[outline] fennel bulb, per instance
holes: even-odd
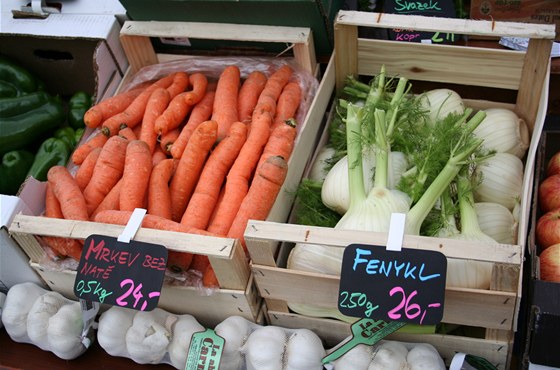
[[[445,119],[448,115],[453,114],[462,115],[465,110],[465,106],[461,97],[458,93],[450,89],[444,88],[440,88],[427,91],[420,97],[423,106],[428,112],[429,122],[432,123]]]
[[[512,154],[520,158],[523,158],[529,146],[530,140],[530,136],[528,127],[525,121],[519,117],[512,110],[504,108],[490,108],[485,110],[487,116],[475,130],[473,133],[484,140],[483,146],[489,150],[493,150],[500,153],[507,153]]]

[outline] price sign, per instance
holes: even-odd
[[[447,261],[445,256],[438,252],[403,248],[401,251],[391,251],[382,246],[353,244],[346,247],[343,257],[339,291],[338,308],[342,314],[354,317],[371,318],[424,325],[431,325],[439,323],[443,316],[443,309]]]
[[[161,245],[135,241],[125,242],[119,241],[115,238],[101,235],[90,235],[85,241],[74,285],[74,293],[78,298],[113,305],[144,311],[149,311],[157,307],[167,263],[168,255],[167,249]]]

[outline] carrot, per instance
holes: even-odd
[[[163,160],[167,159],[168,158],[166,153],[164,152],[163,151],[159,145],[157,145],[154,150],[153,154],[152,155],[152,167],[156,165]]]
[[[211,119],[218,123],[218,136],[217,140],[219,141],[226,136],[232,123],[238,121],[237,101],[240,84],[240,71],[238,67],[234,65],[230,65],[225,68],[220,75],[217,83],[212,115]]]
[[[47,174],[47,181],[52,184],[52,190],[56,198],[58,199],[62,213],[65,219],[76,220],[88,220],[89,216],[84,196],[74,178],[65,166],[58,165],[50,168]]]
[[[202,229],[206,229],[215,206],[224,180],[228,172],[240,151],[247,137],[247,128],[246,124],[239,122],[234,122],[231,127],[228,136],[219,143],[209,156],[203,169],[197,184],[181,220],[182,224]]]
[[[168,91],[171,99],[177,95],[183,92],[188,88],[189,84],[189,76],[185,71],[180,71],[175,73],[172,84],[167,88],[167,92]]]
[[[87,127],[96,128],[100,126],[103,122],[114,115],[125,110],[130,104],[142,91],[144,87],[140,87],[128,91],[117,94],[98,103],[89,108],[84,114],[84,122]]]
[[[94,148],[88,155],[82,163],[78,168],[74,176],[77,184],[82,192],[89,182],[91,178],[95,164],[97,160],[102,149],[100,148]]]
[[[295,82],[288,82],[282,91],[281,95],[279,96],[276,108],[276,111],[272,127],[273,131],[276,126],[281,125],[285,121],[289,119],[294,118],[300,104],[302,96],[302,92],[299,83]]]
[[[267,79],[266,75],[260,71],[252,71],[247,77],[240,87],[238,98],[238,111],[239,121],[247,123],[250,122],[253,109],[256,105],[258,98],[265,86]]]
[[[181,130],[180,128],[176,128],[174,129],[169,131],[165,134],[160,137],[159,143],[160,147],[162,150],[166,155],[171,155],[170,150],[174,142],[176,141],[180,134]]]
[[[141,122],[149,99],[154,90],[160,87],[167,87],[172,83],[174,76],[174,72],[161,78],[144,89],[130,104],[125,110],[109,118],[102,123],[102,132],[107,136],[114,136],[122,127],[127,126],[132,128]]]
[[[122,176],[122,185],[119,200],[119,209],[125,211],[132,211],[136,208],[142,208],[147,191],[152,167],[152,155],[148,146],[144,141],[139,140],[129,141],[127,146],[124,166]]]
[[[207,91],[201,101],[196,104],[193,108],[187,121],[182,129],[180,134],[171,147],[170,152],[173,158],[178,159],[180,158],[192,134],[199,124],[209,119],[212,114],[213,104],[215,95],[215,91]]]
[[[90,220],[94,220],[97,214],[102,211],[109,210],[118,210],[120,201],[120,194],[122,182],[122,177],[112,188],[93,212],[90,217]]]
[[[267,81],[263,90],[259,96],[257,103],[259,105],[274,116],[275,114],[277,101],[284,87],[289,81],[293,73],[293,70],[288,64],[283,65],[270,76]]]
[[[263,149],[270,135],[270,125],[272,121],[272,117],[267,111],[254,111],[247,139],[240,151],[238,156],[228,173],[225,185],[223,198],[218,204],[214,215],[207,230],[221,236],[225,236],[230,228],[241,203],[248,190],[251,177],[258,162]]]
[[[72,162],[77,165],[81,165],[90,152],[96,148],[101,148],[106,143],[108,138],[100,131],[98,131],[91,135],[87,140],[87,141],[79,145],[74,151],[71,156]]]
[[[116,135],[108,139],[106,143],[103,147],[95,166],[90,180],[83,192],[86,201],[88,212],[91,215],[103,199],[122,176],[124,165],[128,140],[120,136]]]
[[[140,132],[139,139],[147,143],[152,154],[157,144],[157,134],[154,130],[155,121],[165,110],[169,104],[171,98],[168,90],[164,88],[158,88],[153,91],[148,100],[142,120],[142,124],[140,126]]]
[[[185,96],[185,102],[189,105],[193,106],[199,102],[203,97],[207,90],[208,80],[206,76],[202,73],[194,73],[189,76],[189,81],[192,87],[192,90],[188,92]]]
[[[79,260],[81,255],[82,247],[81,241],[75,239],[60,237],[44,236],[40,238],[60,257],[64,257],[69,256]],[[46,186],[45,207],[45,211],[44,215],[47,217],[58,218],[64,218],[60,204],[53,191],[51,183],[47,182]]]
[[[120,129],[118,133],[118,135],[119,135],[125,138],[130,141],[137,140],[137,137],[132,128],[128,127],[123,127],[125,128]]]
[[[248,253],[243,236],[249,219],[258,220],[265,220],[273,206],[287,175],[288,167],[286,160],[280,156],[271,156],[258,168],[257,172],[243,201],[227,234],[227,237],[239,239],[247,254]]]
[[[164,135],[168,132],[180,126],[189,113],[192,109],[192,106],[186,103],[184,98],[186,93],[185,91],[172,99],[167,107],[161,115],[154,121],[154,132],[158,135]]]
[[[195,187],[207,157],[212,147],[216,141],[218,126],[217,122],[212,120],[208,120],[199,125],[188,142],[183,155],[182,155],[170,184],[170,188],[172,205],[172,220],[179,222],[181,219]]]
[[[190,267],[191,270],[196,271],[203,275],[206,270],[207,266],[210,264],[208,256],[204,255],[196,254],[193,257]]]
[[[296,122],[295,119],[289,119],[278,125],[272,132],[264,148],[261,156],[256,168],[260,168],[260,167],[268,157],[276,155],[281,156],[287,160],[288,160],[294,147],[297,134]]]
[[[173,174],[175,166],[175,160],[170,158],[171,159],[164,159],[153,167],[149,182],[148,195],[148,206],[147,210],[148,214],[152,214],[166,218],[171,220],[171,199],[169,187],[169,183]]]
[[[219,283],[212,267],[210,264],[208,264],[205,271],[204,272],[202,282],[203,286],[209,288],[217,288],[219,287]]]

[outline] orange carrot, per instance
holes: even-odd
[[[62,213],[65,219],[76,220],[89,220],[89,215],[87,209],[86,202],[83,194],[75,180],[66,167],[58,165],[51,167],[47,173],[48,182],[52,184],[52,190],[56,198],[58,199]]]
[[[107,136],[114,136],[122,127],[127,126],[132,128],[141,122],[146,108],[147,103],[153,91],[160,87],[168,87],[173,82],[174,72],[161,78],[144,89],[123,112],[117,114],[104,121],[102,125],[102,132]]]
[[[183,92],[174,97],[169,103],[169,104],[162,114],[155,120],[154,127],[154,132],[158,135],[164,135],[168,132],[180,126],[189,113],[192,109],[192,106],[187,104],[184,99],[186,92]]]
[[[141,125],[139,139],[147,143],[152,154],[157,144],[157,134],[154,129],[155,121],[166,109],[171,99],[168,90],[164,88],[157,88],[152,93],[147,103]]]
[[[207,91],[201,101],[194,106],[187,121],[182,129],[180,134],[171,147],[170,152],[173,158],[178,159],[180,158],[192,134],[199,124],[209,119],[212,114],[213,104],[215,95],[215,91]]]
[[[96,148],[91,151],[82,163],[78,168],[74,176],[77,184],[82,192],[89,182],[91,178],[95,164],[97,160],[102,149],[100,148]]]
[[[148,206],[147,210],[148,214],[160,216],[168,219],[172,219],[171,210],[171,199],[169,187],[169,183],[173,174],[175,166],[175,160],[170,158],[171,159],[164,159],[153,167],[149,182],[148,199]]]
[[[53,191],[53,184],[47,181],[46,185],[45,200],[45,209],[44,216],[48,217],[57,218],[64,218],[61,208],[60,203],[55,195]]]
[[[270,76],[267,81],[263,90],[259,96],[257,103],[259,105],[274,116],[275,114],[277,101],[284,87],[289,81],[293,73],[293,70],[288,64],[283,65]]]
[[[71,156],[72,162],[77,165],[81,165],[90,152],[96,148],[101,148],[106,143],[108,138],[104,135],[103,135],[101,131],[96,131],[98,132],[91,134],[87,141],[79,145],[74,151]]]
[[[91,215],[103,199],[122,176],[128,142],[125,138],[116,135],[108,139],[103,147],[95,166],[90,180],[83,192],[86,201],[88,212]]]
[[[86,126],[92,128],[97,128],[106,120],[116,114],[125,110],[130,104],[142,91],[144,87],[142,87],[123,92],[103,100],[89,108],[85,113],[83,118]]]
[[[225,68],[220,75],[216,88],[216,93],[213,106],[213,110],[211,119],[218,123],[218,136],[217,140],[219,141],[226,136],[232,123],[238,121],[238,114],[237,107],[238,95],[240,84],[240,71],[238,67],[234,65],[230,65]]]
[[[120,129],[118,133],[118,135],[119,135],[125,138],[130,141],[137,140],[137,137],[132,128],[128,127],[123,127],[125,128]]]
[[[230,228],[241,203],[248,191],[251,177],[259,160],[261,154],[270,134],[270,125],[272,121],[272,117],[267,111],[256,111],[253,116],[247,139],[239,153],[227,176],[222,201],[218,203],[214,216],[208,227],[208,230],[220,236],[225,236]]]
[[[181,223],[190,226],[202,229],[206,229],[215,206],[223,183],[228,172],[236,158],[247,137],[247,128],[246,124],[240,122],[236,122],[231,125],[229,135],[219,143],[209,156],[203,169],[193,194],[181,219]]]
[[[168,158],[166,153],[164,152],[163,151],[159,145],[157,145],[154,150],[153,154],[152,155],[152,168],[160,162]]]
[[[136,208],[142,208],[147,191],[152,167],[152,155],[148,146],[144,141],[140,140],[129,141],[127,146],[124,166],[122,176],[122,185],[119,200],[119,209],[125,211],[132,211]]]
[[[271,156],[259,167],[255,176],[243,201],[227,234],[228,238],[236,238],[240,240],[246,252],[248,254],[243,236],[249,219],[258,220],[265,220],[273,206],[287,175],[288,167],[286,160],[280,156]]]
[[[208,264],[205,271],[204,272],[202,282],[204,287],[211,288],[217,288],[219,287],[219,283],[212,267],[210,264]]]
[[[212,147],[216,141],[218,126],[217,122],[212,120],[208,120],[199,125],[188,142],[183,155],[182,155],[170,184],[170,188],[172,205],[172,220],[179,222],[184,214],[187,205],[193,192],[207,157]]]
[[[168,90],[171,100],[177,95],[183,92],[188,88],[189,84],[189,76],[185,71],[180,71],[175,73],[172,84],[167,88],[167,92]]]
[[[261,156],[256,168],[258,168],[271,156],[282,156],[287,161],[291,154],[294,147],[297,134],[296,122],[295,119],[289,119],[278,125],[272,132],[264,148]]]
[[[174,129],[169,131],[165,134],[160,136],[159,143],[160,147],[162,150],[166,155],[171,155],[170,150],[174,142],[176,141],[180,134],[181,130],[180,128],[176,128]]]
[[[93,212],[90,216],[90,220],[94,220],[97,214],[102,211],[109,210],[118,210],[120,201],[120,194],[122,182],[122,177],[112,188]]]
[[[207,90],[208,80],[206,76],[202,73],[194,73],[189,76],[189,81],[192,87],[192,90],[188,92],[185,96],[185,102],[189,105],[193,106],[199,102],[203,97]]]
[[[247,77],[240,87],[238,98],[238,111],[239,121],[247,123],[250,122],[253,110],[256,105],[258,98],[265,86],[267,79],[266,75],[260,71],[252,71]]]
[[[191,270],[196,271],[203,275],[206,270],[207,266],[210,264],[208,256],[204,255],[196,254],[193,257],[190,267]]]
[[[295,117],[295,116],[300,104],[302,96],[302,92],[299,83],[295,82],[288,82],[282,91],[281,95],[279,96],[276,108],[276,111],[272,127],[273,131],[276,126],[281,125],[284,121]]]

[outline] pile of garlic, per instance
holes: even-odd
[[[43,350],[52,352],[61,359],[70,360],[80,356],[88,348],[83,344],[88,342],[82,335],[84,325],[80,304],[76,301],[69,300],[57,292],[46,290],[36,284],[27,282],[14,285],[8,291],[2,310],[1,320],[9,336],[16,342],[33,344]]]

